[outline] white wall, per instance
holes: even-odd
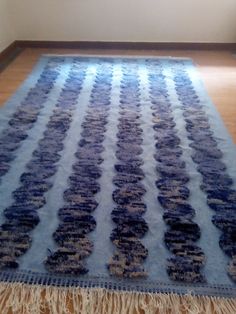
[[[236,0],[114,0],[0,0],[0,52],[16,39],[23,40],[46,40],[77,41],[81,40],[90,41],[139,41],[162,42],[236,42]]]
[[[11,6],[9,6],[9,0],[0,0],[0,52],[2,51],[8,46],[15,40],[15,35],[13,23],[10,11]]]
[[[174,42],[178,41],[183,42],[236,42],[236,0],[7,0],[12,2],[12,13],[15,17],[16,28],[18,31],[18,39],[37,40],[69,40],[76,41],[80,40],[99,41],[151,41]]]

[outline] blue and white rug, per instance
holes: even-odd
[[[207,95],[191,60],[168,58],[141,58],[62,56],[43,56],[29,77],[15,94],[0,111],[0,280],[6,282],[18,282],[62,286],[101,287],[123,290],[150,292],[167,292],[203,294],[213,296],[236,296],[236,149],[219,116]]]

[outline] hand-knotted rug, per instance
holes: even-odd
[[[236,149],[219,116],[207,95],[192,61],[187,59],[134,57],[43,56],[25,82],[0,111],[0,310],[10,309],[15,313],[38,313],[46,308],[53,313],[67,313],[66,307],[70,302],[74,313],[131,313],[140,309],[147,313],[156,313],[157,307],[161,313],[178,313],[182,310],[188,310],[192,313],[205,313],[211,309],[218,313],[236,313],[236,277]]]

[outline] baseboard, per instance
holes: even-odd
[[[108,49],[131,50],[187,50],[220,51],[229,51],[235,54],[236,50],[236,43],[201,43],[161,42],[120,42],[98,41],[44,41],[22,40],[17,40],[8,46],[5,50],[0,53],[0,72],[24,49],[29,48],[50,48],[54,49],[58,48],[69,49]]]
[[[169,42],[120,42],[98,41],[40,41],[20,40],[16,42],[19,48],[53,48],[76,49],[115,49],[138,50],[212,50],[217,50],[236,51],[236,43],[201,43]]]
[[[10,63],[11,63],[20,52],[22,49],[17,43],[17,41],[15,41],[9,45],[6,49],[1,52],[0,53],[0,72]]]

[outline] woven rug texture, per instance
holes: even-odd
[[[134,57],[46,56],[42,57],[28,78],[0,111],[0,281],[5,282],[14,282],[76,287],[97,287],[140,292],[157,292],[190,293],[212,296],[236,296],[236,149],[222,121],[206,93],[195,66],[190,59]]]

